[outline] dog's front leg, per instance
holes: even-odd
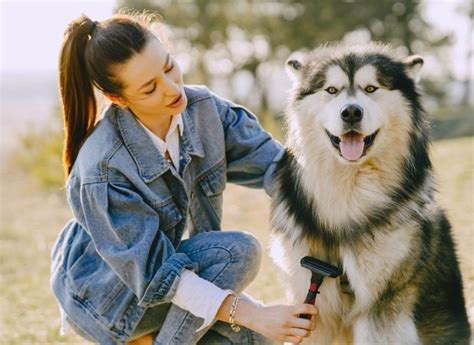
[[[379,317],[373,315],[364,315],[359,317],[356,321],[353,328],[354,340],[354,345],[390,345],[394,344],[401,345],[419,345],[421,342],[411,315],[404,313],[393,316],[393,318]]]

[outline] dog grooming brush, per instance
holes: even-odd
[[[306,297],[304,303],[310,304],[314,305],[320,287],[323,281],[324,277],[328,277],[335,278],[340,275],[340,269],[330,264],[325,262],[309,256],[305,256],[300,260],[301,266],[310,270],[312,272],[310,286]],[[300,317],[306,319],[310,319],[312,315],[306,314],[301,314]]]

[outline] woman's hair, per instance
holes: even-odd
[[[126,62],[136,54],[141,52],[150,38],[155,37],[150,30],[155,16],[144,13],[139,15],[117,14],[108,19],[101,22],[96,22],[83,15],[71,22],[65,32],[60,52],[59,63],[59,87],[62,104],[65,128],[65,138],[63,154],[63,162],[66,178],[68,177],[82,144],[94,127],[96,120],[97,104],[94,92],[94,86],[105,93],[116,96],[120,96],[124,86],[113,72],[113,67]]]

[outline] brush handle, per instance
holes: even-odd
[[[318,293],[320,293],[318,291],[320,284],[319,279],[318,281],[311,279],[311,284],[304,302],[306,304],[310,304],[315,305],[315,301]],[[299,317],[305,319],[311,319],[312,314],[300,314]]]

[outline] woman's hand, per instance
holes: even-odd
[[[315,322],[307,319],[299,318],[299,314],[306,314],[317,315],[318,311],[315,306],[307,304],[269,306],[257,305],[247,300],[241,299],[235,314],[235,322],[240,325],[244,326],[257,332],[267,337],[280,342],[300,343],[304,338],[309,336],[311,331],[315,329]],[[229,310],[228,306],[234,297],[228,296],[222,305],[221,310]],[[228,317],[223,313],[219,319],[228,322]]]
[[[315,322],[305,319],[299,317],[300,314],[308,314],[315,315],[319,312],[315,306],[307,304],[299,304],[295,305],[260,306],[253,316],[249,321],[248,327],[265,336],[274,340],[299,344],[305,337],[308,337],[315,328]]]

